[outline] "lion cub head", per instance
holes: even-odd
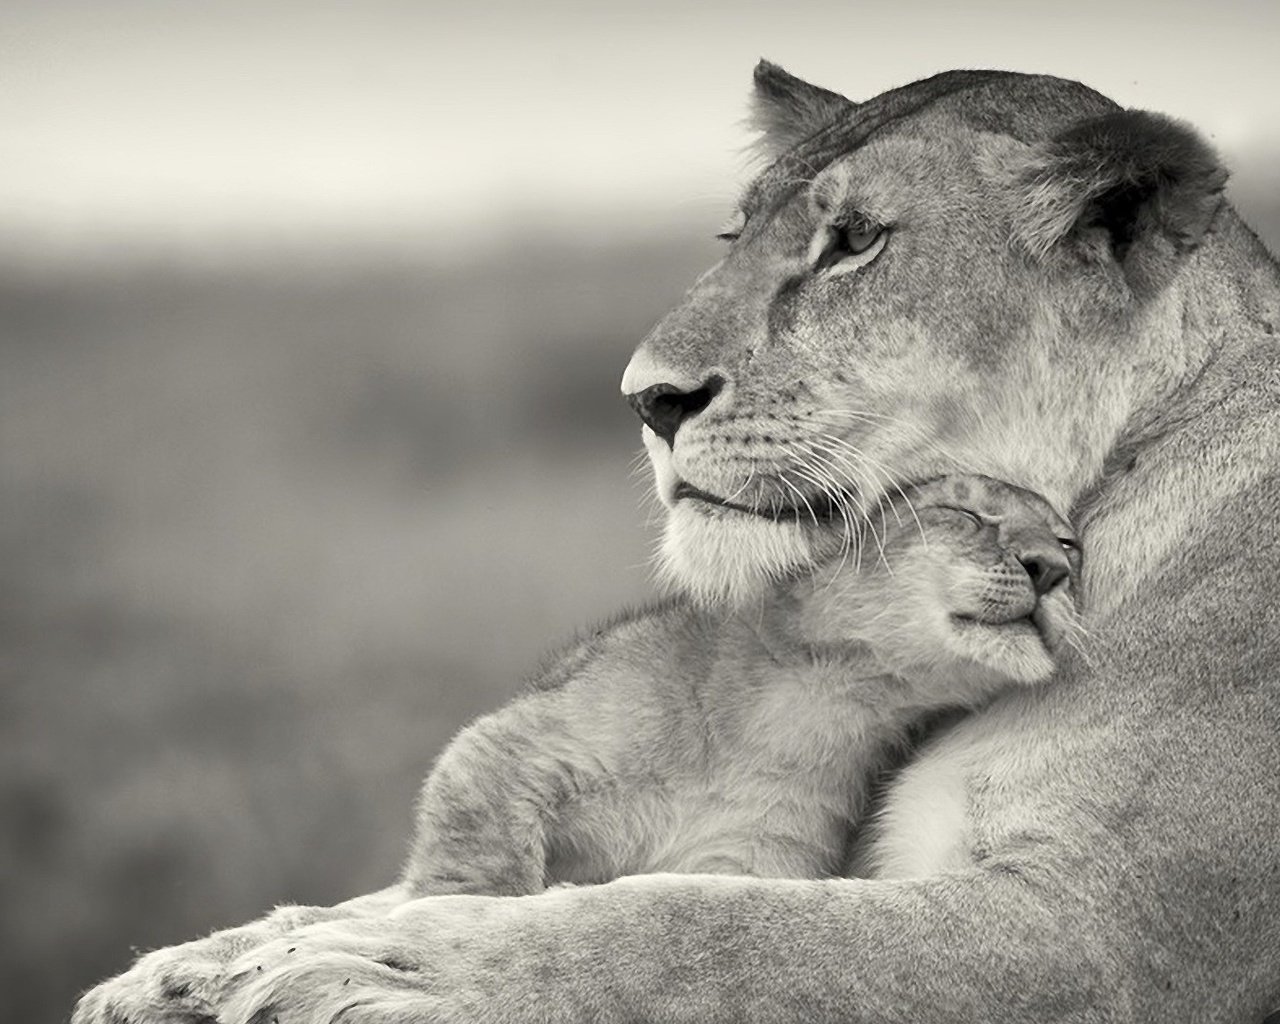
[[[795,626],[803,641],[818,649],[837,649],[852,642],[867,646],[886,672],[916,681],[936,681],[944,690],[967,682],[980,685],[988,692],[991,683],[1034,683],[1051,675],[1056,654],[1079,630],[1073,589],[1081,565],[1074,530],[1041,496],[982,476],[944,477],[909,490],[873,524],[875,531],[859,566],[844,556],[823,566],[793,589]]]

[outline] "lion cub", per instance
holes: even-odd
[[[780,584],[760,608],[696,612],[676,602],[602,629],[561,656],[529,693],[464,729],[442,753],[421,792],[417,833],[404,879],[416,894],[459,893],[527,894],[557,882],[597,882],[628,874],[665,871],[811,877],[838,874],[852,827],[860,821],[872,776],[911,725],[933,710],[977,705],[1007,686],[1043,681],[1053,670],[1053,654],[1075,626],[1071,575],[1079,568],[1073,532],[1045,501],[1032,493],[985,478],[965,475],[923,484],[875,528],[879,539],[875,564],[832,563],[808,578]]]

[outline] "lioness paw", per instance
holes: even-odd
[[[155,951],[143,957],[129,970],[94,987],[80,999],[72,1015],[71,1024],[213,1024],[217,1019],[214,1001],[221,986],[224,963],[212,956],[207,940]]]
[[[460,991],[450,992],[450,1012],[436,993],[437,987],[423,965],[408,955],[391,951],[377,934],[351,928],[347,921],[309,927],[254,951],[237,961],[228,972],[218,1018],[224,1024],[323,1024],[363,1022],[370,1024],[423,1024],[473,1018],[471,1013],[458,1017]]]
[[[217,1001],[223,991],[227,968],[235,959],[281,935],[323,917],[348,912],[335,908],[284,906],[255,922],[217,932],[204,938],[153,951],[138,959],[129,970],[94,987],[79,1000],[72,1017],[72,1024],[213,1024],[218,1021]]]

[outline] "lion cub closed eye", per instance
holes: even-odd
[[[419,895],[449,892],[525,894],[557,882],[597,882],[628,874],[668,871],[815,877],[838,873],[851,829],[861,820],[871,775],[914,722],[944,706],[973,707],[1007,686],[1039,682],[1052,673],[1054,653],[1074,629],[1073,577],[1079,566],[1070,527],[1037,495],[984,478],[965,475],[926,483],[876,525],[861,558],[834,562],[805,579],[779,585],[761,608],[700,611],[678,601],[600,630],[560,656],[529,693],[465,729],[444,751],[422,789],[416,838],[404,878]]]

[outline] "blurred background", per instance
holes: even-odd
[[[616,389],[631,346],[716,254],[711,238],[745,179],[743,118],[751,68],[760,55],[857,99],[948,67],[1002,67],[1079,77],[1124,103],[1173,112],[1206,130],[1234,168],[1231,197],[1274,248],[1279,238],[1280,6],[1248,3],[720,3],[359,3],[6,0],[0,18],[0,1020],[63,1021],[78,991],[148,949],[242,921],[281,901],[326,903],[387,883],[401,859],[414,791],[435,752],[463,721],[509,697],[540,654],[579,627],[649,593],[646,475],[631,472],[639,434]]]

